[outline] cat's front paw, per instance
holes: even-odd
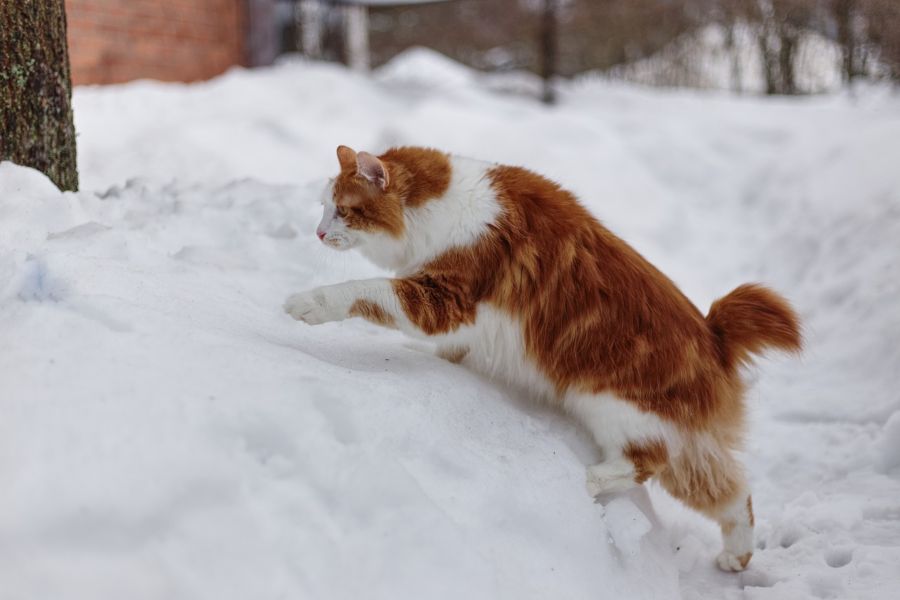
[[[342,320],[347,315],[341,315],[339,310],[330,303],[326,290],[322,288],[318,288],[311,290],[291,295],[285,302],[284,307],[285,312],[295,319],[311,325],[315,325],[333,321]]]

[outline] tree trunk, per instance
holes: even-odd
[[[758,36],[758,43],[761,55],[764,76],[766,87],[766,94],[771,95],[779,94],[779,80],[777,51],[773,46],[773,41],[771,33],[768,28],[764,25],[761,32]]]
[[[792,95],[798,92],[796,84],[795,69],[795,52],[798,41],[798,35],[789,24],[782,24],[780,32],[780,42],[778,67],[781,83],[780,88],[780,93]]]
[[[853,0],[833,0],[832,5],[832,11],[836,25],[837,41],[842,53],[842,59],[843,75],[845,82],[850,83],[854,76],[854,66],[855,41],[853,37],[852,24]]]
[[[43,171],[61,190],[77,190],[76,144],[71,105],[71,85],[67,47],[64,0],[0,0],[0,160],[8,160]]]
[[[731,58],[730,73],[730,86],[731,91],[738,94],[742,93],[742,80],[741,57],[735,34],[736,25],[734,20],[730,20],[725,26],[725,34],[726,32],[725,45]]]

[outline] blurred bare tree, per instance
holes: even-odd
[[[542,0],[458,0],[454,2],[373,9],[370,13],[370,32],[373,54],[373,64],[382,64],[403,49],[412,46],[427,46],[470,65],[483,69],[529,68],[537,72],[540,61],[538,45]]]
[[[811,30],[816,7],[816,0],[745,0],[744,16],[749,23],[759,23],[758,40],[762,60],[767,94],[794,94],[798,92],[795,68],[796,64],[796,52],[803,33]]]
[[[859,4],[855,18],[857,31],[861,30],[859,37],[853,38],[851,43],[856,48],[855,52],[860,53],[859,48],[868,48],[868,53],[874,54],[877,58],[890,72],[886,74],[896,81],[900,81],[900,0],[858,0]],[[845,50],[845,65],[851,78],[860,75],[859,67],[864,67],[861,63],[865,58],[856,58],[847,65],[849,61],[846,57],[849,50]]]
[[[900,80],[900,0],[553,0],[557,7],[558,40],[554,56],[558,74],[566,77],[592,70],[604,71],[649,57],[713,25],[723,33],[725,48],[732,48],[732,80],[738,88],[748,61],[739,57],[738,36],[752,32],[752,45],[757,48],[765,91],[771,94],[791,94],[805,92],[802,80],[802,48],[811,39],[829,40],[842,56],[840,67],[845,81],[877,76]],[[404,49],[416,45],[430,47],[472,66],[487,70],[528,69],[541,74],[546,68],[546,0],[459,0],[445,3],[375,8],[369,14],[374,65],[382,64]]]
[[[678,2],[662,0],[606,0],[597,2],[585,1],[570,1],[564,24],[565,36],[562,63],[564,72],[572,74],[592,69],[603,69],[637,60],[653,54],[681,35],[696,28],[704,22],[704,6],[707,2]]]

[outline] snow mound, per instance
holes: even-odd
[[[618,568],[602,511],[583,492],[583,470],[573,448],[583,444],[571,424],[551,416],[541,420],[501,390],[390,333],[358,321],[312,329],[298,325],[280,311],[287,293],[338,278],[372,276],[372,267],[329,254],[313,236],[270,235],[274,230],[313,231],[317,218],[320,181],[310,186],[273,186],[250,179],[219,184],[156,184],[135,180],[97,193],[49,194],[42,175],[4,163],[0,183],[9,192],[0,197],[0,255],[6,257],[0,311],[6,342],[0,363],[5,386],[2,402],[7,492],[0,501],[0,531],[8,543],[0,552],[5,593],[32,598],[36,592],[73,598],[119,597],[134,588],[146,597],[238,598],[255,597],[379,598],[544,597],[564,588],[572,597],[587,597],[604,584],[637,596],[646,591],[641,564]],[[652,586],[658,597],[675,597],[675,570]]]
[[[487,81],[435,55],[418,51],[369,79],[326,64],[290,61],[269,70],[236,71],[202,85],[135,84],[76,90],[74,99],[83,192],[62,194],[33,170],[0,163],[0,473],[0,579],[3,597],[130,598],[654,598],[893,598],[900,583],[900,473],[897,468],[900,373],[900,281],[896,240],[900,238],[900,102],[889,94],[866,90],[855,103],[841,97],[782,100],[725,98],[637,89],[590,78],[562,88],[560,105],[550,110],[526,98],[493,93]],[[312,286],[381,274],[356,255],[328,252],[313,235],[324,178],[334,173],[338,143],[376,152],[390,144],[419,144],[539,170],[576,191],[590,209],[676,281],[701,309],[743,281],[765,281],[789,296],[804,317],[808,347],[802,359],[764,362],[752,391],[746,464],[754,492],[758,549],[745,574],[720,574],[712,563],[721,543],[715,526],[651,486],[595,506],[583,490],[584,466],[597,457],[574,424],[431,354],[429,347],[356,320],[312,328],[293,322],[280,311],[286,295]]]
[[[413,47],[402,52],[395,56],[387,63],[378,69],[378,78],[385,83],[396,85],[410,85],[423,86],[433,89],[447,88],[451,89],[470,85],[477,79],[474,71],[435,51],[424,47]]]

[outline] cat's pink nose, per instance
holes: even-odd
[[[317,229],[316,232],[317,235],[320,240],[324,240],[324,238],[326,234],[326,232],[320,229]]]

